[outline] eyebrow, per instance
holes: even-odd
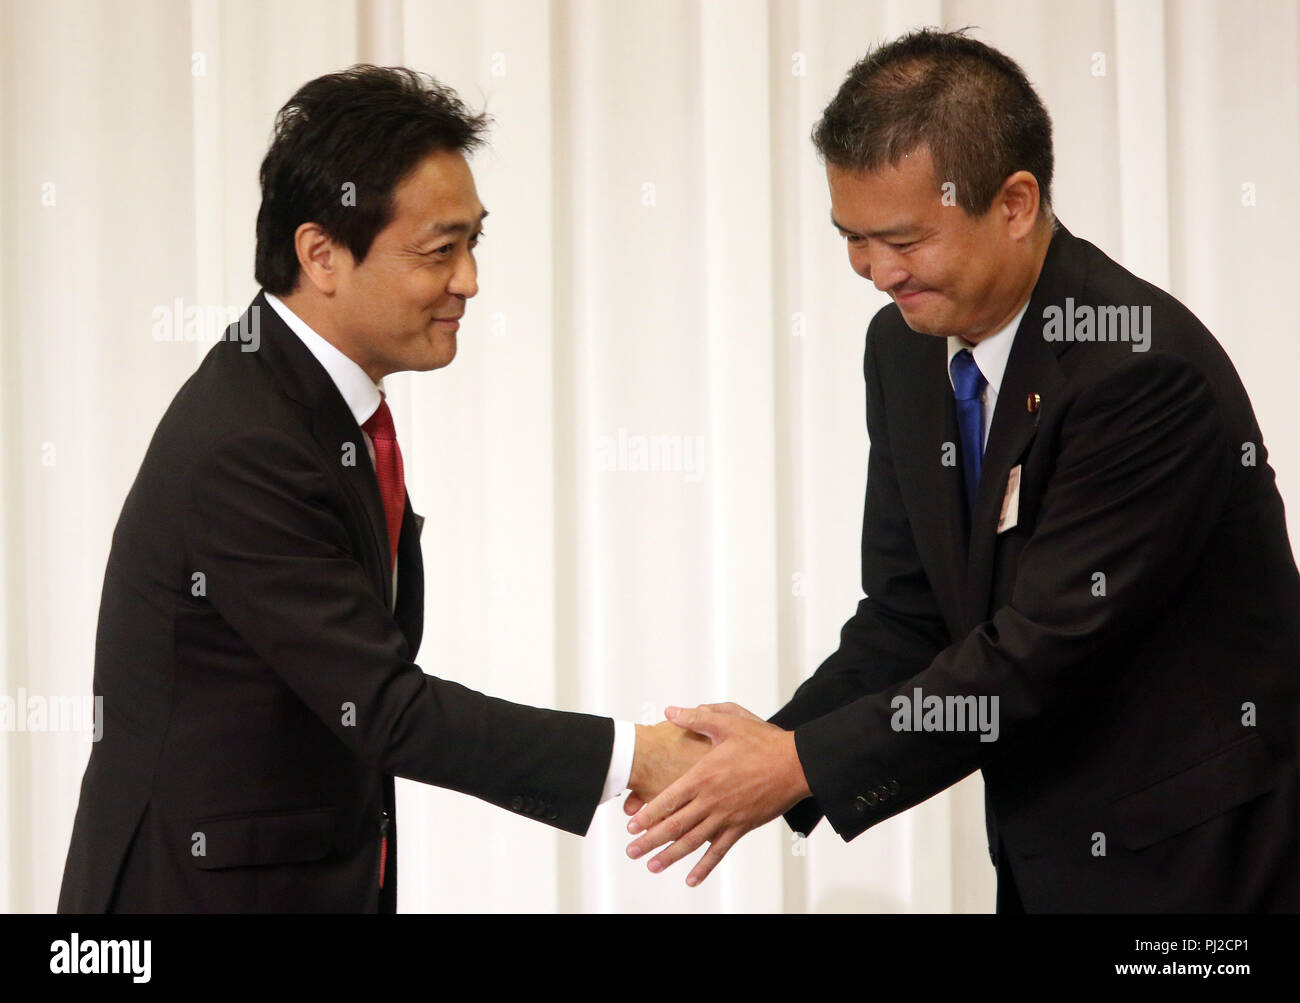
[[[915,233],[919,228],[915,225],[898,225],[869,232],[865,234],[859,234],[851,229],[840,224],[834,217],[833,212],[830,218],[833,225],[842,232],[860,236],[866,236],[874,238],[883,238],[896,237]]]
[[[465,221],[437,223],[431,228],[428,239],[446,235],[467,233],[473,228],[480,225],[489,214],[488,210],[484,209],[474,224]]]

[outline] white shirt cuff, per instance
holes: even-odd
[[[604,803],[628,788],[635,748],[636,736],[634,723],[630,722],[615,720],[615,733],[610,763],[600,803]]]

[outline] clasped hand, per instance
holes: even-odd
[[[672,843],[648,862],[648,870],[658,873],[708,842],[709,849],[686,878],[689,886],[700,884],[743,834],[783,814],[811,794],[796,751],[793,733],[768,723],[733,703],[702,705],[693,709],[667,708],[667,720],[654,727],[675,726],[680,735],[657,731],[646,760],[647,769],[639,771],[634,762],[632,789],[623,809],[632,817],[627,831],[642,835],[627,847],[628,856],[635,859],[666,843]],[[641,733],[639,725],[637,757],[641,754]],[[671,750],[667,755],[656,750],[665,747]]]

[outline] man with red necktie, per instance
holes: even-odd
[[[597,805],[628,786],[651,794],[663,788],[708,746],[666,723],[653,728],[514,704],[426,674],[414,662],[422,634],[423,572],[419,539],[424,520],[412,508],[382,380],[390,372],[436,370],[454,359],[459,320],[477,290],[474,251],[485,215],[464,155],[479,144],[485,120],[468,113],[453,92],[410,70],[360,66],[308,82],[281,111],[263,166],[255,274],[264,290],[178,393],[158,427],[118,522],[105,575],[93,690],[103,696],[104,728],[86,769],[59,902],[59,912],[395,912],[396,905],[395,775],[457,790],[572,833],[585,835]]]

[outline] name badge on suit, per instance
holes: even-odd
[[[1009,471],[1007,485],[1002,504],[996,530],[997,535],[1017,525],[1018,517],[1021,465],[1017,464]]]

